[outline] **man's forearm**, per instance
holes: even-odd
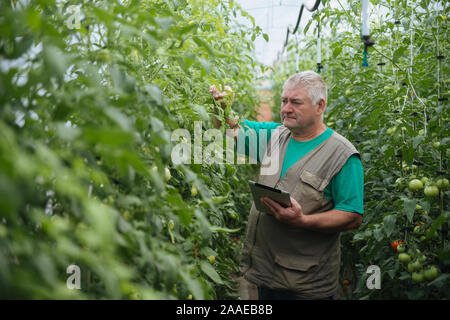
[[[356,213],[333,209],[329,211],[307,215],[302,215],[300,222],[299,220],[297,226],[307,229],[327,233],[333,233],[345,231],[357,228],[361,225],[362,217],[360,214]]]
[[[225,111],[226,108],[233,103],[234,94],[230,86],[224,86],[224,91],[222,92],[218,90],[215,85],[211,85],[209,91],[215,99],[219,103],[220,107]],[[233,129],[237,127],[239,123],[239,117],[236,116],[235,119],[230,119],[226,117],[226,122],[231,129]],[[221,126],[221,121],[217,119],[217,116],[214,111],[213,115],[213,123],[216,129],[219,129]],[[221,91],[221,87],[219,85],[220,89]],[[217,111],[216,107],[215,111]]]
[[[213,114],[213,124],[216,129],[219,129],[221,126],[221,122],[217,119],[215,114]]]

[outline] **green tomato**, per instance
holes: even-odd
[[[167,182],[169,179],[170,181],[171,175],[170,169],[166,167],[164,171],[165,175],[165,181]]]
[[[387,129],[386,133],[390,135],[394,134],[397,130],[397,127],[395,126],[393,127],[391,127]]]
[[[406,249],[405,245],[401,244],[400,243],[397,247],[397,252],[399,253],[403,253],[407,250]]]
[[[423,182],[418,179],[414,179],[410,181],[408,187],[410,191],[417,191],[423,188]]]
[[[433,280],[437,277],[439,273],[437,268],[435,266],[431,266],[431,267],[427,269],[424,271],[424,275],[425,279],[429,281]]]
[[[198,194],[198,191],[194,183],[191,188],[191,196],[194,197]]]
[[[210,255],[208,259],[211,264],[214,264],[215,260],[215,256],[211,255],[211,257]]]
[[[445,178],[441,178],[436,181],[436,185],[439,189],[443,190],[447,188],[449,185],[449,180]]]
[[[430,237],[433,238],[437,238],[438,237],[438,233],[436,229],[431,235]]]
[[[412,265],[415,271],[417,271],[421,269],[422,267],[421,263],[417,260],[416,259],[413,263],[412,261]]]
[[[433,148],[438,149],[440,146],[440,142],[438,141],[433,142],[433,146],[432,144]]]
[[[429,178],[427,177],[423,177],[420,179],[424,186],[425,184],[426,186],[427,182],[429,182]]]
[[[239,218],[238,214],[237,214],[233,212],[231,214],[230,212],[230,217],[234,220],[238,220]]]
[[[439,195],[439,190],[437,186],[426,186],[424,190],[424,194],[429,197],[434,197]]]
[[[176,296],[178,293],[178,292],[176,284],[175,283],[172,289],[172,291]]]
[[[411,256],[409,254],[405,253],[400,253],[398,256],[399,261],[403,263],[409,263],[411,260]],[[397,249],[398,251],[398,248]]]
[[[412,278],[413,282],[419,283],[423,282],[424,278],[423,272],[413,272],[412,274]]]
[[[421,255],[418,259],[418,260],[420,263],[424,263],[426,260],[427,259],[425,255]]]

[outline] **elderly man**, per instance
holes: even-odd
[[[257,159],[264,164],[270,159],[279,165],[276,169],[264,174],[261,169],[258,179],[259,183],[289,192],[291,196],[291,206],[286,208],[269,198],[260,199],[274,215],[258,211],[253,203],[249,217],[246,238],[243,250],[241,268],[244,278],[258,286],[259,299],[333,299],[337,292],[340,264],[340,232],[356,228],[361,225],[363,210],[363,167],[357,150],[347,139],[323,124],[323,114],[326,108],[327,94],[326,85],[320,75],[312,71],[305,71],[292,76],[285,82],[282,96],[281,115],[282,123],[244,121],[240,124],[239,119],[227,120],[228,125],[234,129],[234,136],[239,139],[246,139],[247,150],[249,146],[248,131],[252,132],[262,139],[267,138],[267,147],[261,152],[259,142],[257,155],[263,154],[262,159]],[[216,99],[220,100],[228,92],[219,92],[215,87],[211,87],[210,91]],[[216,127],[220,124],[214,119]],[[267,134],[261,135],[264,130]]]

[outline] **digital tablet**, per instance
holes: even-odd
[[[253,197],[255,205],[257,210],[269,214],[273,213],[259,200],[263,197],[268,197],[277,202],[283,207],[287,207],[291,206],[290,198],[290,194],[282,190],[277,189],[249,180],[249,184]]]

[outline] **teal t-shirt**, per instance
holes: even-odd
[[[363,202],[363,192],[364,178],[363,167],[360,158],[356,155],[352,155],[347,161],[341,169],[332,179],[326,187],[324,191],[323,197],[329,199],[333,199],[334,205],[334,209],[350,212],[364,213]],[[256,154],[256,159],[259,163],[264,154],[267,143],[259,143],[259,140],[266,138],[268,143],[272,130],[281,125],[280,123],[270,122],[255,122],[246,120],[242,122],[238,138],[238,152],[244,153],[251,156]],[[300,159],[331,136],[334,131],[328,127],[321,135],[311,140],[303,142],[297,141],[291,137],[286,152],[281,173],[280,178],[284,176],[287,170]],[[256,143],[248,143],[253,137]],[[239,148],[240,144],[245,146],[245,150]]]

